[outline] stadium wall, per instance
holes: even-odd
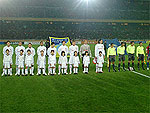
[[[20,41],[24,44],[32,43],[34,45],[39,45],[40,43],[40,41],[42,41],[46,42],[46,40],[32,40],[28,39],[30,40],[26,39],[28,40],[10,40],[8,41],[11,41],[12,44],[18,44]],[[150,40],[145,40],[147,41],[143,40],[119,40],[119,42],[123,42],[121,41],[128,43],[132,42],[130,41],[135,41],[135,43],[143,42],[144,43],[149,43],[150,41]],[[76,42],[76,44],[84,44],[84,40],[86,39],[82,39],[80,40],[75,40]],[[98,42],[95,40],[88,40],[88,44],[95,44]],[[8,40],[0,40],[0,45],[5,44]]]
[[[58,22],[56,21],[63,22],[104,22],[108,23],[109,22],[124,23],[150,23],[150,20],[119,20],[105,19],[68,19],[64,18],[60,19],[56,18],[30,18],[26,17],[28,18],[22,17],[24,18],[9,17],[0,17],[0,20],[8,20],[23,21],[54,21]]]

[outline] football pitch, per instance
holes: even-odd
[[[140,69],[140,71],[137,70],[137,60],[136,58],[135,66],[136,72],[141,74],[137,74],[128,71],[124,72],[123,71],[119,72],[109,72],[105,62],[103,70],[105,72],[101,74],[95,74],[95,66],[92,62],[93,59],[91,59],[89,74],[83,74],[82,72],[81,63],[80,66],[78,75],[73,75],[75,74],[70,75],[40,76],[34,75],[36,76],[15,76],[15,66],[13,64],[13,76],[6,76],[0,77],[0,113],[3,112],[41,112],[45,113],[50,112],[90,112],[88,113],[95,112],[122,112],[127,113],[132,112],[136,113],[141,112],[147,113],[150,112],[150,78],[139,75],[143,74],[150,77],[150,71]],[[3,57],[2,52],[4,45],[0,45],[0,51],[1,49],[0,58],[0,74],[1,76],[3,66],[2,61]],[[37,67],[36,63],[37,59],[37,54],[35,57],[35,75],[37,72]],[[92,54],[94,57],[94,45],[91,45]],[[14,54],[13,59],[13,63],[15,64],[15,56]],[[127,67],[127,55],[126,58],[126,69]],[[34,45],[34,49],[35,48],[39,47]],[[14,48],[18,45],[13,45]],[[116,60],[116,66],[118,61]],[[144,45],[145,47],[148,45]],[[24,46],[27,47],[27,45]],[[145,67],[146,70],[146,64]]]

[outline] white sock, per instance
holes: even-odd
[[[18,68],[18,75],[20,75],[20,68]]]
[[[34,66],[30,68],[32,68],[32,73],[34,73]]]
[[[52,68],[50,68],[50,74],[52,74]]]
[[[38,68],[38,74],[41,74],[41,70],[42,69]]]
[[[61,69],[62,71],[62,75],[63,73],[63,69]]]
[[[12,68],[10,68],[10,73],[12,76]]]
[[[88,66],[86,69],[86,72],[88,72]]]
[[[98,67],[96,63],[96,72],[98,72]]]
[[[9,68],[8,71],[8,75],[12,74],[11,73]]]
[[[32,67],[30,67],[30,74],[32,74]]]
[[[67,70],[68,69],[64,69],[64,73],[66,74]]]
[[[74,74],[75,72],[75,68],[73,68]]]
[[[50,66],[48,66],[48,73],[50,73]]]
[[[53,74],[55,74],[55,68],[53,68]]]
[[[18,71],[18,66],[16,64],[16,74]]]
[[[101,73],[102,72],[102,68],[100,68]]]
[[[25,73],[27,76],[28,72],[28,69],[25,69]]]
[[[45,68],[42,69],[43,73],[44,75],[45,73]]]
[[[5,69],[3,67],[3,73],[5,73]]]
[[[24,69],[22,69],[22,75],[24,75]]]
[[[39,67],[38,71],[40,75],[41,73],[41,69]]]
[[[58,70],[60,74],[61,67],[59,64],[58,69]]]
[[[7,75],[7,69],[4,69],[4,74]]]
[[[70,63],[70,73],[72,73],[72,65]]]
[[[76,73],[78,73],[78,68],[76,68]]]

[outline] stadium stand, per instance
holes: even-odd
[[[149,24],[150,26],[149,17],[149,1],[145,0],[131,0],[122,0],[124,1],[116,0],[106,0],[102,3],[96,3],[95,8],[89,7],[88,8],[82,4],[77,7],[74,7],[77,2],[70,0],[54,0],[42,2],[39,0],[34,1],[28,0],[19,1],[17,0],[13,0],[12,6],[6,2],[0,5],[0,27],[1,25],[0,39],[41,39],[46,38],[51,35],[52,36],[57,36],[61,37],[68,36],[74,39],[87,39],[107,38],[111,39],[114,38],[130,40],[131,39],[149,39]],[[82,20],[90,19],[107,20],[111,20],[108,22],[104,22],[90,21],[86,22],[82,21],[73,21],[73,19],[84,19]],[[18,22],[14,19],[8,20],[12,17],[18,18],[23,17],[24,21],[19,20]],[[53,21],[45,21],[46,18],[53,18]],[[143,20],[147,22],[133,22],[137,20]],[[39,21],[34,20],[34,18],[41,18],[41,20]],[[72,21],[64,21],[66,19],[72,19]],[[127,20],[132,20],[132,22],[123,22]],[[31,18],[31,20],[25,19],[27,18]],[[114,20],[119,20],[116,22],[112,21]],[[56,19],[60,19],[59,21],[54,20]],[[62,22],[61,19],[64,19]],[[2,19],[5,18],[7,19]]]
[[[8,7],[3,8],[3,6],[0,11],[0,16],[3,17],[27,17],[44,18],[62,18],[79,19],[120,19],[137,20],[149,20],[149,10],[134,10],[129,9],[129,10],[122,9],[106,8],[94,10],[93,9],[89,9],[88,12],[85,9],[79,8],[77,10],[69,9],[70,8],[56,7],[52,8],[52,7],[45,8],[41,7],[28,7],[30,6],[24,7],[20,7],[16,6],[15,8],[13,7]]]
[[[149,26],[150,24],[130,23],[96,23],[92,22],[88,23],[89,22],[84,23],[76,22],[42,22],[24,21],[0,21],[0,26],[2,26],[1,32],[0,33],[1,39],[41,39],[46,38],[49,36],[54,36],[61,37],[68,36],[72,38],[73,39],[88,39],[107,38],[111,39],[115,38],[122,39],[149,39]]]

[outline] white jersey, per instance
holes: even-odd
[[[84,66],[87,66],[87,68],[90,63],[90,57],[85,55],[84,54],[83,61]]]
[[[17,58],[18,56],[18,68],[23,68],[24,66],[24,54],[22,55],[18,54]]]
[[[59,53],[60,57],[63,50],[65,52],[65,56],[67,56],[68,52],[68,48],[65,44],[64,47],[62,44],[58,49],[58,55]]]
[[[104,56],[102,55],[97,57],[97,61],[98,67],[103,67],[104,60]]]
[[[30,50],[31,52],[31,54],[34,58],[35,54],[35,49],[33,47],[29,48],[30,47],[26,48],[26,56],[28,54],[27,51]]]
[[[34,62],[35,50],[33,47],[29,48],[30,47],[26,48],[26,56],[28,54],[27,51],[30,50],[31,52],[31,54],[33,58],[32,59],[32,65],[34,65]]]
[[[20,50],[23,50],[23,54],[25,54],[25,47],[23,46],[17,46],[15,49],[15,53],[17,57],[20,53]]]
[[[69,64],[73,64],[73,59],[74,53],[76,50],[78,54],[78,46],[76,44],[75,46],[71,45],[69,48],[70,57],[69,62]]]
[[[51,48],[53,47],[49,47],[47,51],[47,55],[50,56],[51,54],[51,50],[54,50],[54,54],[56,57],[56,53],[57,51],[55,47]]]
[[[105,57],[105,53],[104,46],[103,44],[96,44],[95,49],[95,57],[98,57],[99,55],[100,50]]]
[[[49,58],[48,62],[49,60],[48,64],[51,64],[51,67],[55,67],[56,61],[56,55],[50,55]]]
[[[25,63],[27,67],[31,67],[33,64],[33,55],[31,53],[30,55],[26,54],[25,59]]]
[[[39,46],[37,49],[37,54],[38,56],[42,54],[40,53],[43,49],[44,53],[44,57],[46,54],[46,47],[44,46]]]
[[[79,56],[73,56],[73,63],[74,67],[78,67],[80,63]]]
[[[5,46],[3,49],[3,55],[6,55],[6,50],[8,49],[9,50],[9,54],[12,55],[13,55],[14,51],[14,48],[11,46],[7,47],[9,46]]]
[[[37,63],[40,69],[41,68],[45,68],[46,63],[46,59],[45,55],[43,56],[39,55],[38,58]]]
[[[59,59],[59,64],[63,65],[60,67],[65,68],[66,68],[68,63],[67,56],[60,56]]]
[[[74,52],[77,51],[78,54],[78,46],[77,45],[73,46],[72,44],[69,48],[69,50],[70,56],[74,56]]]
[[[12,63],[12,55],[9,55],[5,54],[3,60],[4,69],[5,68],[10,68],[10,66]]]
[[[15,48],[16,60],[16,65],[18,65],[18,55],[20,55],[20,50],[23,50],[24,51],[23,54],[25,54],[25,48],[24,46],[18,46]]]
[[[11,66],[13,63],[12,57],[14,52],[14,48],[11,46],[7,47],[9,46],[5,46],[3,49],[3,55],[6,55],[6,51],[8,48],[9,52],[10,56],[11,54]]]

